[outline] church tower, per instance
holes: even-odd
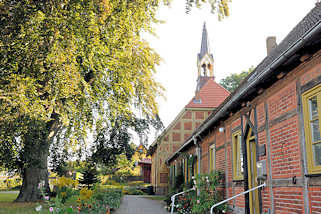
[[[196,91],[196,95],[195,99],[197,100],[198,95],[197,97],[199,91],[208,80],[210,79],[214,80],[214,76],[213,69],[214,60],[213,56],[210,52],[209,42],[208,37],[208,35],[205,22],[204,21],[202,36],[200,53],[197,56],[197,61],[198,73]]]

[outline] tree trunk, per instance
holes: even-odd
[[[42,196],[39,188],[39,184],[42,184],[42,190],[45,192],[50,192],[48,180],[48,171],[47,167],[48,153],[49,146],[43,146],[43,145],[38,148],[33,148],[33,151],[29,151],[34,153],[32,163],[27,166],[23,171],[22,177],[23,181],[22,185],[20,189],[20,193],[15,201],[18,202],[30,202],[39,201]]]
[[[58,124],[58,119],[53,118],[55,119],[45,123],[40,121],[36,121],[30,122],[27,132],[21,138],[24,146],[21,154],[22,170],[22,176],[23,182],[21,187],[20,192],[15,202],[30,202],[39,201],[42,197],[40,189],[38,188],[40,183],[44,185],[42,188],[43,192],[49,193],[50,191],[48,179],[48,164],[49,148],[52,141],[59,128],[57,124]]]

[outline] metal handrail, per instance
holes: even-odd
[[[187,190],[177,193],[172,196],[171,197],[172,204],[171,205],[171,214],[173,214],[174,210],[175,202],[175,197],[182,194],[195,190],[197,189],[193,187],[193,188]]]
[[[263,184],[258,186],[251,189],[238,194],[227,199],[218,203],[214,204],[211,208],[210,213],[213,214],[213,209],[218,206],[235,198],[239,196],[243,195],[259,188],[267,186],[266,185],[266,183]]]

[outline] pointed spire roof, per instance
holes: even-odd
[[[198,58],[201,59],[206,53],[210,53],[209,43],[208,39],[208,35],[206,27],[206,23],[204,21],[203,28],[202,36],[201,47],[199,55],[198,53]]]

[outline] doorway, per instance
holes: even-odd
[[[256,161],[257,163],[256,150],[256,143],[254,134],[252,128],[249,128],[246,138],[247,155],[247,159],[248,179],[248,189],[251,189],[257,186],[258,186],[257,175],[257,166]],[[258,214],[260,213],[259,200],[259,194],[258,189],[255,190],[250,192],[249,195],[249,204],[250,214]]]

